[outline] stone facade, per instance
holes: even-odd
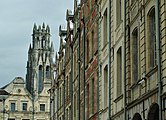
[[[61,93],[56,93],[64,100],[62,106],[66,106],[58,109],[57,119],[74,120],[97,120],[95,119],[106,120],[162,120],[166,119],[165,108],[166,97],[165,92],[166,92],[165,83],[165,66],[166,23],[166,0],[148,0],[85,0],[79,2],[75,0],[74,3],[74,13],[71,20],[67,19],[67,27],[65,39],[64,55],[65,61],[62,72],[65,71],[61,83],[56,86],[57,90],[61,89],[62,85],[65,92]],[[61,75],[59,69],[60,68],[59,64],[62,52],[60,50],[56,64],[57,68],[57,77],[56,81],[59,83],[58,80]],[[69,83],[69,87],[65,86],[66,82]],[[69,90],[69,94],[65,93]]]
[[[19,77],[16,77],[13,81],[2,88],[2,89],[6,90],[9,94],[5,101],[4,106],[5,104],[4,110],[5,114],[4,118],[2,115],[0,119],[7,120],[46,120],[50,119],[50,94],[49,90],[51,86],[51,81],[53,81],[54,77],[54,62],[53,64],[54,51],[53,42],[51,45],[50,40],[50,29],[48,25],[46,28],[44,22],[42,28],[41,26],[37,27],[35,23],[34,25],[32,37],[32,45],[30,44],[28,55],[27,67],[26,82],[25,82],[23,78]]]

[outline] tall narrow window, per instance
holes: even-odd
[[[87,118],[89,118],[90,109],[89,105],[90,107],[90,105],[89,101],[90,103],[89,99],[90,95],[89,92],[90,92],[89,88],[89,84],[88,83],[86,92],[87,98],[87,106],[86,104],[87,112]]]
[[[87,54],[87,64],[85,65],[88,65],[89,59],[89,49],[90,51],[89,47],[90,49],[89,40],[87,38],[87,52],[86,50]]]
[[[67,75],[65,86],[66,84],[66,96],[68,96],[68,77]]]
[[[76,112],[77,114],[76,107],[77,102],[76,97],[76,93],[74,96],[74,102],[73,100],[74,104],[73,102],[74,106],[74,117],[76,120]]]
[[[23,111],[27,111],[27,103],[22,103],[22,109]]]
[[[149,59],[149,67],[152,68],[157,64],[157,58],[156,43],[156,32],[155,17],[155,9],[153,6],[148,14],[149,21],[148,22],[149,26],[149,30],[148,34],[149,34],[148,46],[149,56],[150,54]]]
[[[11,111],[15,111],[16,110],[15,107],[16,109],[15,103],[11,103]]]
[[[107,106],[108,92],[108,66],[106,65],[104,69],[104,108],[108,107]]]
[[[50,74],[51,74],[50,71],[50,67],[48,66],[46,66],[46,78],[50,78],[51,77]]]
[[[61,86],[60,88],[59,92],[60,90],[59,94],[60,100],[59,98],[60,106],[61,108],[61,102],[62,104],[61,100],[62,102],[62,97],[61,93],[62,95]]]
[[[39,75],[38,88],[38,93],[42,93],[41,92],[43,89],[43,72],[42,65],[40,65],[39,68]]]
[[[73,64],[74,67],[74,80],[76,76],[76,70],[77,72],[76,66],[77,62],[76,61],[77,57],[76,59],[76,51],[74,54],[74,59],[73,57],[74,61],[74,64],[73,62],[74,65]]]
[[[71,106],[69,106],[69,119],[70,117],[71,116],[72,116]]]
[[[139,29],[135,28],[132,34],[133,41],[132,46],[132,76],[133,74],[132,79],[135,81],[139,80],[138,79],[138,70],[139,62],[138,57],[139,59],[138,54],[139,56],[138,51],[139,53],[138,48],[138,41],[139,43],[138,36],[138,30]]]
[[[92,115],[94,112],[94,103],[95,97],[94,93],[95,85],[94,87],[95,83],[94,85],[94,79],[92,79],[92,91],[91,89],[92,93],[92,96],[91,94],[92,100],[91,98],[92,102],[91,105],[92,103]]]
[[[69,112],[68,114],[68,109],[66,109],[66,119],[68,120],[68,116]]]
[[[107,38],[108,32],[107,28],[108,24],[108,20],[106,19],[108,19],[107,14],[107,8],[104,13],[103,22],[103,48],[107,43]]]
[[[117,0],[116,3],[116,15],[117,25],[119,25],[121,21],[121,11],[122,13],[121,9],[122,10],[121,6],[122,8],[121,1],[122,0]]]
[[[122,48],[120,47],[117,52],[117,96],[120,96],[122,93]]]
[[[94,47],[93,49],[94,45],[94,31],[92,31],[91,36],[91,59],[93,56],[93,51]]]

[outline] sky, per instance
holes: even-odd
[[[54,46],[55,52],[58,51],[59,47],[59,35],[58,37],[59,25],[67,26],[66,25],[66,10],[68,9],[73,10],[73,0],[0,0],[0,88],[9,83],[16,77],[23,77],[25,80],[26,70],[26,65],[28,53],[28,49],[30,44],[32,41],[31,37],[32,33],[32,29],[35,22],[37,26],[38,25],[42,25],[44,23],[46,24],[44,25],[49,25],[51,30],[51,41],[55,42],[54,43]]]

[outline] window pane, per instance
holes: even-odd
[[[11,103],[11,111],[15,111],[15,103]]]
[[[27,111],[27,103],[23,103],[22,105],[22,109],[23,111]]]
[[[45,104],[40,104],[40,111],[45,111]]]

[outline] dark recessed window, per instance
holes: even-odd
[[[45,111],[45,104],[40,104],[40,111]]]
[[[22,109],[23,111],[27,111],[27,103],[22,103]]]
[[[15,103],[11,103],[11,111],[15,111]]]

